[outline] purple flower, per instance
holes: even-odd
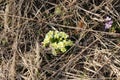
[[[105,29],[107,29],[111,28],[113,22],[110,17],[107,16],[105,20],[106,20],[105,27]]]

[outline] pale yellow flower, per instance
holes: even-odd
[[[67,51],[66,47],[68,46],[72,46],[73,44],[74,43],[70,40],[68,40],[69,34],[68,36],[65,32],[53,31],[49,31],[46,35],[44,41],[42,42],[43,44],[43,46],[47,46],[51,47],[52,51],[52,54],[56,56],[59,52],[65,53],[63,52]]]

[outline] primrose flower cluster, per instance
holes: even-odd
[[[105,24],[105,29],[107,29],[111,28],[111,27],[113,23],[112,19],[111,18],[107,16],[105,20],[107,21]]]
[[[67,38],[70,36],[68,35],[64,32],[54,31],[49,31],[46,35],[44,41],[43,40],[43,45],[44,47],[48,46],[52,48],[52,54],[56,56],[58,53],[58,52],[62,52],[63,53],[67,51],[67,47],[69,47],[73,45],[73,42]]]

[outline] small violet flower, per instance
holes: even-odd
[[[111,28],[113,22],[110,17],[107,16],[105,20],[106,20],[105,27],[105,29],[107,29]]]

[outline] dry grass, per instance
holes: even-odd
[[[1,0],[0,3],[0,80],[120,80],[120,31],[116,29],[117,33],[109,32],[104,30],[105,17],[110,16],[116,23],[118,28],[120,28],[120,0]],[[43,40],[46,33],[50,30],[54,30],[55,29],[66,32],[74,42],[74,44],[65,54],[61,54],[56,57],[52,55],[50,49],[43,48],[41,43]],[[57,15],[54,12],[55,8],[59,5],[61,9],[63,14]]]

